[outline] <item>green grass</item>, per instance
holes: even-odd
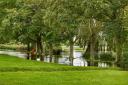
[[[40,62],[26,60],[24,59],[20,59],[14,56],[0,55],[0,85],[127,85],[128,83],[128,72],[126,71],[121,71],[117,68],[105,68],[87,67],[75,67],[63,65],[55,64],[52,63],[52,64]]]
[[[102,69],[106,70],[107,69],[111,69],[109,68],[104,68],[88,67],[76,67],[64,65],[61,65],[52,63],[52,64],[41,62],[34,61],[22,59],[18,58],[14,56],[0,55],[0,70],[1,72],[14,71],[80,71],[93,70],[97,70]],[[117,68],[110,68],[113,69],[119,69]]]
[[[0,73],[0,85],[127,85],[128,83],[128,72],[120,71],[107,71],[109,70],[101,71],[96,71],[92,70],[94,71],[85,71],[81,72],[77,71],[69,71],[63,72],[65,71],[60,72],[62,71],[54,72],[4,72]]]

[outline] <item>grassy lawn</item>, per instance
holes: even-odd
[[[104,69],[93,67],[75,67],[63,65],[54,64],[50,64],[41,62],[31,61],[17,58],[13,56],[1,55],[0,56],[0,85],[127,85],[128,83],[128,72],[126,71],[121,71],[116,68],[117,69],[110,68],[112,69],[104,68]]]

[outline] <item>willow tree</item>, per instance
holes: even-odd
[[[109,14],[108,19],[105,24],[105,33],[107,33],[108,41],[110,41],[110,44],[113,45],[112,48],[115,53],[116,51],[116,59],[115,64],[116,62],[117,66],[121,66],[121,63],[123,59],[123,52],[124,44],[126,40],[126,34],[125,29],[126,29],[123,24],[123,22],[124,10],[128,3],[128,1],[126,0],[121,0],[115,1],[117,0],[113,0],[109,1],[111,0],[106,0],[108,5],[109,5],[109,7],[111,11],[110,13],[109,11],[110,15]]]
[[[105,0],[85,0],[82,2],[81,9],[83,10],[81,10],[82,15],[80,19],[81,21],[81,23],[79,31],[79,36],[81,37],[79,41],[82,45],[83,46],[87,48],[85,48],[85,52],[84,54],[86,55],[84,55],[88,62],[88,65],[94,66],[95,57],[96,58],[98,53],[99,35],[102,30],[104,19],[105,19],[108,17],[104,14],[106,14],[106,11],[108,11],[108,7],[110,7],[103,1]]]

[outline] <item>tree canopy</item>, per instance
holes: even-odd
[[[114,64],[112,65],[116,65],[120,67],[124,65],[122,63],[125,58],[124,56],[125,46],[127,45],[128,31],[128,0],[0,0],[0,43],[5,43],[10,41],[13,40],[26,44],[28,47],[28,51],[30,51],[29,46],[30,44],[32,49],[33,48],[37,47],[37,51],[39,54],[42,61],[45,55],[45,51],[49,53],[52,58],[54,48],[63,44],[65,45],[69,45],[70,47],[70,54],[69,59],[72,66],[74,56],[73,55],[73,50],[74,45],[78,45],[84,48],[84,53],[83,57],[87,59],[88,63],[88,65],[94,66],[95,64],[96,66],[99,61],[104,61],[105,59],[109,62],[109,58],[105,58],[108,56],[111,57]]]

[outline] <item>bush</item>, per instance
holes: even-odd
[[[125,68],[123,69],[128,70],[128,53],[124,53],[123,56],[124,58],[122,62],[122,68]]]
[[[111,53],[104,53],[100,54],[100,60],[103,61],[114,61],[115,59],[112,55]]]

